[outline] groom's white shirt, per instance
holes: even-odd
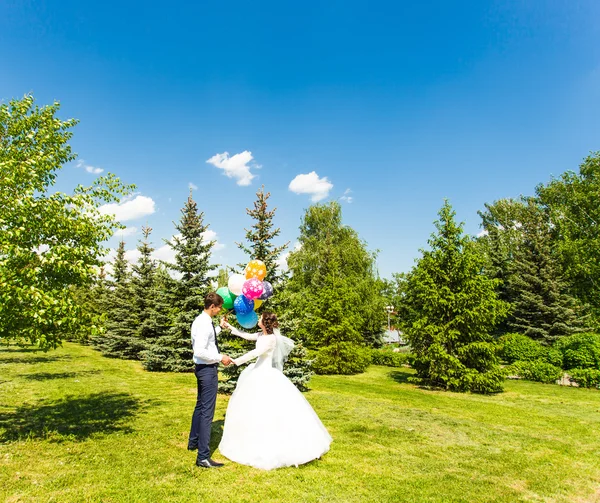
[[[222,329],[217,326],[213,328],[212,318],[204,311],[193,321],[191,329],[191,338],[193,350],[193,361],[197,364],[212,364],[220,362],[222,357],[218,351],[215,342],[215,332],[218,334]]]

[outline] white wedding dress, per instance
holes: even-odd
[[[237,386],[230,399],[226,414],[222,438],[219,447],[220,453],[234,462],[267,470],[288,466],[297,466],[318,458],[328,451],[332,438],[309,403],[289,379],[277,368],[273,368],[273,356],[280,354],[281,345],[290,340],[279,335],[249,334],[233,328],[232,333],[250,340],[256,340],[256,349],[234,360],[235,364],[239,365],[257,357],[256,363],[249,365],[240,375]]]

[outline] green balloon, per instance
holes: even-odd
[[[223,308],[229,310],[233,308],[233,303],[235,299],[235,295],[230,291],[228,287],[222,287],[218,289],[216,293],[220,295],[223,299],[224,303],[223,304]]]

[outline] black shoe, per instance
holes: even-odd
[[[198,450],[198,446],[197,445],[193,446],[192,445],[188,445],[187,449],[190,451],[196,451]]]
[[[206,458],[208,459],[198,460],[196,462],[196,466],[206,468],[216,468],[224,466],[224,464],[215,461],[210,458]]]

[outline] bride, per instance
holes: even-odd
[[[236,365],[241,365],[257,357],[256,363],[249,365],[240,375],[237,386],[230,399],[226,414],[223,433],[219,448],[221,454],[235,462],[267,470],[287,466],[297,466],[318,458],[328,451],[332,438],[304,396],[281,371],[283,363],[293,345],[293,341],[279,334],[276,314],[264,312],[258,324],[263,333],[250,334],[243,332],[230,325],[224,318],[221,322],[222,328],[231,330],[233,334],[249,340],[257,340],[255,349],[233,360]]]

